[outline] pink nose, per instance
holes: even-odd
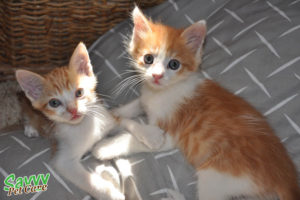
[[[66,110],[72,114],[72,116],[76,116],[77,114],[77,109],[75,108],[69,108]]]
[[[152,75],[155,80],[156,81],[157,81],[163,77],[163,74],[152,74]]]

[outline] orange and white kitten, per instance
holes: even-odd
[[[264,117],[243,99],[232,94],[211,80],[206,80],[197,73],[201,61],[202,49],[206,33],[206,21],[200,21],[184,29],[177,29],[158,23],[153,22],[145,17],[137,7],[133,12],[134,29],[129,46],[129,52],[135,62],[135,67],[143,76],[144,85],[141,90],[141,97],[127,105],[116,110],[115,113],[121,117],[121,125],[130,130],[140,125],[130,119],[145,110],[150,124],[158,126],[167,133],[161,150],[172,149],[175,145],[181,149],[187,160],[197,169],[198,184],[197,184],[199,200],[222,200],[240,196],[266,198],[276,195],[282,200],[300,200],[300,195],[296,170],[284,147],[275,135]],[[139,144],[138,140],[127,133],[111,140],[104,140],[94,154],[103,159],[144,151],[152,151]],[[181,195],[171,192],[169,199],[185,199]],[[108,150],[112,148],[117,148],[121,151],[114,155]]]
[[[57,171],[66,178],[81,189],[87,192],[97,199],[106,200],[114,199],[119,200],[125,199],[124,195],[115,187],[113,183],[102,178],[99,174],[90,172],[84,168],[80,161],[83,155],[89,151],[97,141],[104,137],[108,131],[114,126],[114,120],[108,112],[97,100],[95,89],[97,81],[92,68],[87,50],[84,44],[80,43],[75,50],[71,58],[68,66],[57,68],[48,73],[43,76],[26,70],[16,70],[16,76],[17,80],[26,96],[31,102],[32,106],[43,114],[54,123],[54,135],[58,143],[58,150],[55,154],[52,163]],[[28,124],[27,130],[35,133],[28,136],[36,136],[38,131],[34,130],[39,126],[32,127]]]

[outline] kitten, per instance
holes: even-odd
[[[300,194],[296,169],[280,141],[275,135],[264,117],[245,101],[241,98],[232,94],[211,80],[205,80],[197,73],[198,67],[201,63],[202,49],[206,33],[206,21],[200,21],[184,29],[177,29],[158,23],[153,22],[145,17],[137,7],[133,12],[134,29],[128,49],[134,61],[137,72],[142,74],[144,83],[140,98],[114,111],[116,115],[120,116],[120,124],[129,129],[138,125],[130,119],[139,114],[144,110],[148,116],[150,124],[158,126],[167,133],[164,144],[160,150],[166,150],[176,146],[180,148],[189,162],[194,166],[197,171],[198,181],[197,185],[199,200],[215,200],[228,199],[232,197],[243,196],[265,198],[276,195],[282,200],[300,200]],[[144,151],[152,151],[139,144],[137,139],[128,134],[123,134],[111,140],[105,140],[92,152],[99,158],[104,159]],[[184,197],[171,191],[170,199],[184,199]],[[113,155],[109,150],[117,147],[122,150]]]
[[[49,119],[45,121],[47,125],[51,120],[54,124],[54,135],[58,143],[58,150],[51,161],[57,171],[62,175],[81,189],[87,192],[96,198],[104,200],[113,199],[121,200],[126,198],[113,183],[107,181],[98,174],[90,172],[82,166],[80,161],[83,155],[89,151],[96,142],[105,136],[105,135],[115,124],[114,120],[105,108],[97,101],[95,89],[97,81],[92,68],[87,50],[84,44],[80,43],[75,50],[71,58],[68,66],[55,69],[43,76],[37,74],[26,70],[16,70],[16,76],[17,80],[26,96],[31,102],[32,106],[40,113],[35,113],[31,110],[31,124],[35,120],[35,127],[27,123],[27,127],[33,132],[30,136],[37,136],[37,132],[41,132],[43,124],[40,124],[39,114],[41,113]],[[34,115],[37,119],[33,119]]]

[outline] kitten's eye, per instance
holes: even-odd
[[[146,54],[144,57],[144,62],[147,64],[152,64],[154,60],[154,59],[153,55],[149,54]]]
[[[172,70],[177,70],[180,66],[180,62],[178,60],[174,59],[173,59],[171,60],[170,60],[168,64],[168,68],[170,68]]]
[[[62,104],[58,99],[52,99],[49,101],[49,105],[54,108],[56,108]]]
[[[82,97],[84,93],[84,90],[81,88],[80,88],[76,90],[75,95],[77,98]]]

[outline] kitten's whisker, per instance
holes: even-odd
[[[86,113],[86,115],[93,116],[103,120],[104,119],[104,115],[97,112],[92,112],[90,111]]]
[[[134,89],[135,89],[145,81],[145,79],[141,80],[134,85],[133,88]]]
[[[105,121],[105,119],[103,115],[100,116],[96,114],[90,113],[88,113],[85,115],[91,119],[96,119],[98,122],[105,123],[104,119]]]
[[[100,97],[101,98],[105,97],[104,98],[112,99],[113,98],[109,95],[105,95],[101,93],[97,92],[97,93]]]
[[[89,106],[91,106],[89,105],[98,106],[100,109],[103,105],[103,99],[102,98],[98,98],[98,100],[97,98],[95,102],[89,102],[85,104]]]
[[[130,74],[137,74],[137,70],[134,70],[134,69],[130,71],[126,70],[124,72],[120,73],[120,76],[123,77],[123,75]],[[118,78],[119,80],[119,77],[117,76],[115,77],[113,77],[112,80],[114,80]],[[129,64],[126,66],[130,67],[133,65]]]
[[[120,95],[123,91],[134,83],[140,80],[140,77],[135,77],[137,78],[133,78],[126,80],[128,81],[123,82],[122,85],[119,86],[114,92],[114,93],[116,96]]]
[[[144,79],[139,79],[141,80],[138,80],[133,83],[132,82],[132,86],[130,86],[130,90],[131,89],[135,90],[138,86],[139,85],[142,83],[143,83]],[[125,95],[128,95],[129,90],[127,90]]]
[[[121,76],[127,74],[136,74],[136,71],[134,70],[126,70],[120,74]]]
[[[125,95],[127,95],[129,91],[129,89],[132,89],[132,88],[135,84],[140,81],[140,79],[133,79],[133,80],[127,82],[126,85],[123,85],[123,90],[119,92],[124,92],[125,91]],[[126,88],[130,88],[125,91]]]
[[[117,89],[114,89],[113,94],[117,94],[118,95],[126,88],[130,85],[130,83],[138,79],[141,79],[142,77],[143,76],[136,74],[138,75],[135,75],[128,77],[122,81],[115,87]]]
[[[136,78],[140,78],[142,76],[139,74],[135,74],[133,75],[128,77],[119,83],[118,85],[121,85],[125,82],[132,79]]]

